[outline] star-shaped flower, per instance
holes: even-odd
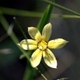
[[[31,56],[30,60],[32,67],[37,67],[40,63],[43,55],[44,62],[50,67],[53,68],[57,68],[57,61],[55,55],[54,56],[53,52],[50,52],[52,51],[48,48],[54,49],[58,49],[63,47],[68,41],[65,40],[61,38],[58,38],[54,40],[50,40],[48,43],[48,41],[51,35],[52,30],[52,26],[51,23],[49,23],[45,25],[42,31],[42,35],[40,32],[37,28],[33,27],[28,27],[28,31],[30,36],[31,36],[32,39],[25,39],[23,40],[19,43],[17,44],[25,50],[35,50]]]

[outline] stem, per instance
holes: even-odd
[[[3,15],[0,15],[0,21],[2,25],[7,32],[9,25],[7,21]],[[19,41],[17,37],[16,36],[12,30],[12,33],[13,34],[9,35],[15,44],[16,44],[16,46]],[[18,46],[18,47],[20,50],[25,56],[28,60],[29,62],[29,58],[26,52],[27,51],[25,51]]]
[[[25,39],[27,39],[27,37],[24,33],[24,32],[21,27],[19,23],[16,19],[16,17],[13,17],[14,21],[16,24],[18,28],[19,28]],[[27,43],[27,45],[28,45],[28,44]]]
[[[56,3],[48,0],[42,0],[44,1],[51,4],[52,5],[53,5],[59,8],[67,11],[77,15],[80,16],[80,13],[77,12],[68,8],[67,8]]]
[[[41,12],[35,12],[27,11],[29,12],[22,10],[20,10],[9,8],[0,7],[1,10],[3,14],[6,14],[15,16],[28,17],[38,17],[36,18],[40,17],[39,18],[43,16],[43,13]],[[63,18],[80,18],[80,16],[75,15],[71,15],[61,14],[51,14],[51,18],[60,18],[58,17]],[[79,14],[78,11],[77,13]],[[75,10],[75,12],[76,12],[76,11]],[[13,13],[12,14],[12,12],[13,12]],[[15,17],[14,16],[14,18],[15,18]]]
[[[37,67],[36,70],[38,70],[38,71],[44,79],[44,80],[48,80],[41,72]]]
[[[53,7],[54,6],[50,4],[50,5],[47,6],[46,10],[45,10],[43,15],[40,20],[37,27],[38,27],[38,28],[41,32],[45,24],[47,24],[50,18]],[[53,1],[55,0],[51,0]]]
[[[23,16],[27,17],[25,16],[32,17],[34,16],[39,17],[41,14],[42,16],[42,13],[29,11],[21,10],[14,9],[10,8],[0,7],[0,11],[1,10],[3,14],[13,15],[16,16],[20,16],[25,17]],[[1,14],[1,13],[0,12],[0,14]],[[37,15],[36,16],[36,14],[37,14]]]
[[[28,66],[26,68],[23,78],[23,80],[33,80],[34,72],[35,74],[35,69],[32,68],[30,64],[28,64]]]

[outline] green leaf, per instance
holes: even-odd
[[[51,16],[52,8],[53,10],[53,5],[49,4],[45,10],[43,15],[40,20],[37,27],[38,27],[38,28],[41,32],[42,30],[44,26],[44,25],[48,23]],[[55,1],[53,0],[52,0],[53,2]]]

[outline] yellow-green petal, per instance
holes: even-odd
[[[66,43],[67,43],[69,42],[64,39],[60,38],[57,39],[48,41],[50,42],[48,42],[48,47],[54,49],[59,49],[63,47],[63,45],[64,47]]]
[[[51,35],[52,31],[52,27],[51,23],[49,23],[45,25],[42,32],[42,36],[45,41],[48,41]]]
[[[45,62],[49,67],[53,68],[57,68],[57,61],[55,55],[48,49],[45,51],[43,51],[43,57]]]
[[[28,32],[31,37],[32,38],[36,40],[38,43],[41,39],[41,34],[37,28],[33,27],[28,27]]]
[[[42,51],[39,49],[37,49],[32,55],[30,60],[32,67],[37,67],[40,63],[42,56]]]
[[[37,42],[35,40],[29,39],[25,39],[23,40],[19,43],[18,44],[19,46],[25,50],[33,50],[37,48]]]

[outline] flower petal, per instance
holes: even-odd
[[[45,25],[42,32],[42,36],[45,41],[48,41],[51,35],[52,30],[52,26],[51,23],[49,23]]]
[[[69,42],[61,38],[57,38],[59,39],[52,40],[48,42],[48,46],[49,48],[58,49],[63,47],[63,45],[64,47],[66,43],[67,43]]]
[[[22,40],[19,44],[18,42],[18,45],[25,50],[33,50],[37,48],[37,42],[31,39],[26,39]]]
[[[33,27],[28,27],[28,30],[29,34],[31,37],[32,38],[36,40],[38,43],[41,39],[41,34],[37,28]]]
[[[41,60],[42,56],[42,51],[39,49],[37,49],[32,55],[30,60],[32,67],[37,67],[39,64]]]
[[[57,68],[57,61],[55,55],[48,49],[45,51],[43,51],[43,57],[45,62],[49,67],[53,68]]]

